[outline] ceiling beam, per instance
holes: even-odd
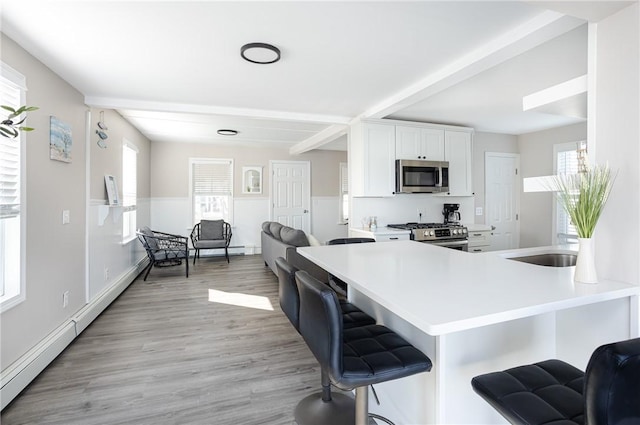
[[[303,141],[296,144],[289,149],[289,153],[292,155],[296,155],[319,148],[321,146],[331,142],[348,133],[348,125],[331,125],[331,126],[308,138]]]
[[[541,44],[584,24],[582,20],[552,11],[545,11],[521,25],[507,32],[433,73],[428,75],[416,83],[393,95],[365,111],[360,118],[383,118],[423,100],[512,58],[517,56]]]
[[[312,114],[292,112],[256,109],[227,107],[192,104],[186,104],[136,100],[128,99],[85,96],[85,103],[89,106],[99,108],[137,110],[180,113],[203,114],[211,114],[215,115],[240,117],[254,119],[262,119],[332,124],[340,124],[347,125],[352,119],[352,117],[348,117],[329,115]]]

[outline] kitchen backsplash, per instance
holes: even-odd
[[[353,217],[350,218],[350,227],[361,227],[364,217],[376,216],[378,227],[393,223],[419,222],[419,211],[422,215],[421,222],[443,222],[442,208],[444,203],[460,203],[461,222],[466,223],[474,223],[474,197],[460,197],[442,196],[427,194],[405,194],[387,198],[352,198],[353,205],[352,210]]]

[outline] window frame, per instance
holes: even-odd
[[[194,164],[226,164],[230,167],[229,174],[229,179],[228,207],[228,217],[223,217],[224,220],[232,225],[234,220],[234,210],[233,206],[234,200],[234,160],[230,158],[189,158],[189,196],[191,225],[192,227],[199,222],[195,216],[196,211],[194,203],[195,202],[194,189]]]
[[[349,223],[349,200],[348,177],[348,164],[345,162],[340,162],[339,165],[339,209],[338,224],[344,225]]]
[[[139,149],[132,143],[123,138],[122,149],[122,202],[123,212],[122,243],[125,244],[129,243],[137,238],[136,234],[137,220],[137,179],[138,157]],[[127,180],[127,173],[125,169],[125,149],[129,149],[135,156],[135,165],[133,170],[135,183],[133,192],[129,192],[124,189],[129,186]],[[129,223],[127,233],[125,233],[125,223]],[[135,198],[132,204],[130,201],[131,193]],[[131,217],[133,217],[133,222],[131,221]]]
[[[578,235],[570,232],[570,229],[559,229],[559,219],[561,215],[565,218],[562,221],[569,223],[570,219],[560,204],[554,191],[552,210],[552,244],[556,245],[561,244],[577,242]],[[586,140],[580,140],[576,141],[553,144],[553,171],[555,175],[559,175],[558,164],[558,154],[566,152],[576,152],[577,160],[579,162],[578,149],[586,149]],[[576,168],[576,172],[578,172],[580,166],[578,162]],[[561,233],[564,237],[564,239],[561,238]]]
[[[20,304],[26,300],[26,234],[27,203],[25,194],[26,186],[26,135],[22,131],[17,138],[17,142],[20,143],[19,150],[19,193],[19,231],[18,243],[19,247],[19,276],[9,296],[4,295],[0,297],[0,314]],[[25,76],[12,68],[0,60],[0,83],[19,90],[19,106],[26,104],[26,95],[27,89]],[[2,268],[4,269],[4,259],[0,259],[3,263]],[[2,283],[4,291],[4,279]]]

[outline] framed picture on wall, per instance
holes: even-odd
[[[242,180],[243,184],[242,189],[242,193],[249,194],[262,194],[262,167],[256,166],[246,166],[242,168]]]
[[[110,175],[105,175],[105,182],[109,205],[120,205],[120,201],[119,199],[116,181],[114,176]]]

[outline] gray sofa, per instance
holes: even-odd
[[[298,269],[306,271],[317,279],[325,283],[329,281],[328,273],[314,263],[301,256],[296,249],[298,247],[304,247],[310,245],[307,235],[301,230],[292,228],[276,222],[267,221],[262,224],[261,241],[261,250],[263,259],[265,263],[273,272],[277,277],[277,271],[275,263],[275,259],[279,257],[285,258],[289,264]]]

